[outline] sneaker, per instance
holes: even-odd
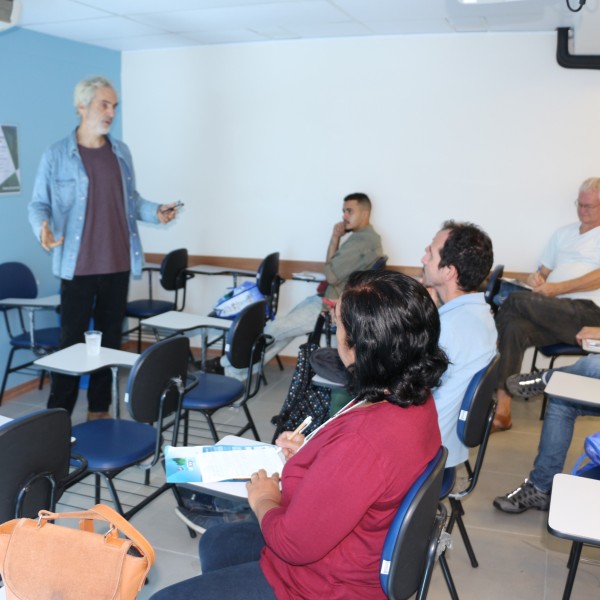
[[[546,387],[548,370],[524,374],[516,374],[509,377],[506,381],[506,386],[509,392],[512,396],[516,396],[524,398],[529,398],[543,393]]]
[[[227,512],[222,512],[212,509],[200,509],[196,508],[192,509],[184,507],[175,507],[175,514],[191,529],[202,535],[208,528],[218,524],[245,521],[252,519],[255,516],[247,505],[243,510]]]
[[[530,509],[535,509],[548,512],[550,503],[550,493],[540,491],[526,479],[522,485],[515,490],[503,496],[496,497],[493,503],[494,507],[504,512],[511,513],[521,513]]]
[[[214,511],[215,509],[214,501],[215,497],[201,492],[196,492],[188,488],[179,486],[178,490],[184,507],[189,510],[197,510]]]
[[[202,534],[209,528],[225,522],[222,514],[214,511],[197,509],[190,509],[183,507],[175,507],[175,513],[180,520],[188,527],[197,533]]]
[[[189,510],[194,511],[198,510],[208,512],[219,513],[223,513],[226,521],[228,513],[244,513],[251,512],[248,504],[246,500],[231,500],[196,491],[183,487],[177,487],[184,507]]]

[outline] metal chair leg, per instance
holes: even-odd
[[[203,413],[206,419],[214,441],[216,444],[219,440],[219,437],[217,432],[213,421],[211,416],[207,413]]]
[[[246,416],[247,417],[250,428],[252,431],[254,436],[257,441],[260,441],[259,433],[258,432],[253,419],[250,413],[246,403],[244,403],[242,407]]]
[[[464,514],[464,510],[460,501],[450,497],[449,500],[452,507],[452,513],[450,521],[455,521],[459,529],[464,544],[472,566],[474,568],[478,568],[478,563],[462,518]],[[451,532],[449,521],[449,526],[446,531]]]
[[[569,560],[570,562],[569,571],[563,595],[563,600],[569,600],[571,595],[572,589],[577,571],[583,545],[581,542],[573,542],[573,543]]]
[[[124,516],[124,512],[115,487],[112,478],[103,473],[95,473],[97,495],[97,499],[96,503],[100,503],[99,496],[100,492],[101,476],[103,477],[107,484],[108,489],[111,496],[112,500],[115,505],[115,509],[120,515]]]
[[[444,551],[440,556],[438,560],[452,600],[459,600],[455,585],[448,566]]]
[[[101,503],[101,480],[99,472],[94,474],[95,484],[95,503],[97,504]]]
[[[9,375],[12,371],[10,367],[11,367],[12,359],[15,351],[15,347],[11,347],[11,348],[4,372],[3,378],[0,390],[0,404],[1,404],[7,381]]]

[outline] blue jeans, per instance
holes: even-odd
[[[275,320],[268,322],[265,327],[265,333],[274,337],[275,341],[266,351],[264,363],[266,364],[278,354],[297,337],[306,335],[312,332],[320,313],[323,308],[322,298],[316,294],[306,298],[294,307],[290,312],[283,316],[276,316]],[[225,370],[225,375],[242,380],[246,379],[246,370],[232,368],[227,357],[222,357],[221,364]]]
[[[542,491],[547,492],[551,490],[553,478],[555,474],[562,472],[573,434],[575,419],[580,416],[600,416],[600,408],[550,397],[547,407],[543,424],[538,451],[529,479],[534,486]],[[581,359],[574,364],[557,370],[600,379],[600,355],[591,354]]]
[[[158,592],[152,596],[152,600],[276,600],[276,596],[263,574],[258,562],[264,541],[257,522],[241,522],[218,525],[207,530],[201,537],[199,547],[200,560],[203,574],[173,585]]]

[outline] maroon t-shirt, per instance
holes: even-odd
[[[130,255],[129,232],[126,217],[121,174],[117,159],[111,147],[107,141],[101,148],[78,147],[89,181],[87,205],[82,239],[74,275],[92,275],[130,271]]]

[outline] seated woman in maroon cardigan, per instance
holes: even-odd
[[[248,501],[258,520],[214,526],[204,534],[200,543],[200,556],[203,575],[171,586],[152,596],[153,600],[176,599],[221,600],[296,599],[359,600],[385,598],[379,583],[379,562],[387,530],[403,497],[441,446],[434,401],[430,395],[447,366],[447,358],[438,346],[440,326],[438,312],[426,290],[416,281],[399,273],[384,271],[354,272],[336,306],[338,353],[350,372],[350,388],[356,398],[320,428],[305,437],[284,432],[277,441],[288,457],[281,477],[260,472],[253,474],[248,486]]]

